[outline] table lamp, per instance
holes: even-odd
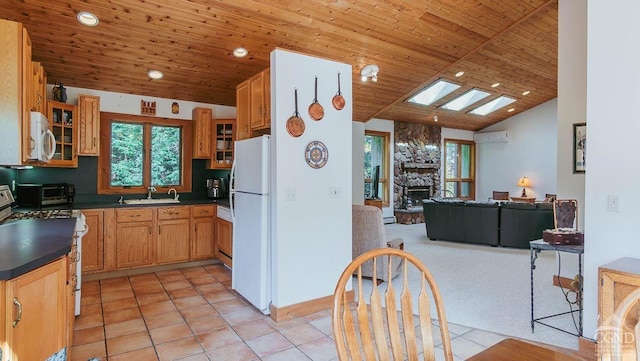
[[[526,187],[530,187],[531,185],[531,183],[529,179],[525,177],[521,177],[523,178],[520,178],[517,184],[519,186],[523,187],[521,197],[527,197],[526,190],[525,186]]]

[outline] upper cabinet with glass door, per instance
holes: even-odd
[[[55,137],[55,153],[48,166],[55,167],[77,167],[78,163],[77,144],[77,123],[76,119],[77,113],[77,106],[53,101],[47,101],[47,117],[49,121],[49,128]]]
[[[208,163],[208,167],[211,169],[217,169],[221,168],[226,169],[230,169],[233,161],[233,153],[235,137],[235,127],[236,123],[235,119],[216,119],[214,122],[214,131],[215,133],[212,146],[213,147],[212,156]]]

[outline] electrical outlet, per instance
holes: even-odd
[[[607,201],[608,203],[608,211],[611,212],[619,212],[620,210],[620,197],[617,195],[608,195]]]
[[[286,197],[286,201],[295,201],[296,199],[296,189],[294,188],[287,188],[285,191]]]

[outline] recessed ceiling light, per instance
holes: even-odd
[[[79,13],[78,12],[77,17],[78,21],[84,25],[89,26],[97,26],[99,22],[99,20],[97,16],[89,12],[84,11]]]
[[[464,75],[464,71],[460,71],[455,74],[456,77],[460,77],[460,76]]]
[[[510,108],[506,111],[511,112],[512,112],[516,109],[513,108]]]
[[[242,47],[238,47],[233,50],[233,55],[238,58],[240,58],[244,57],[248,54],[248,50]]]
[[[525,91],[521,94],[524,96],[528,95],[529,93],[530,95],[530,91],[526,90],[528,91]]]
[[[491,85],[492,88],[496,88],[496,87],[500,86],[500,83],[498,82],[495,83]]]
[[[157,70],[149,70],[148,73],[149,78],[156,80],[161,79],[162,79],[164,75],[161,71]]]

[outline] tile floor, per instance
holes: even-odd
[[[260,313],[230,290],[231,272],[223,266],[215,264],[84,282],[82,286],[81,315],[76,318],[71,360],[87,360],[93,357],[108,361],[129,360],[139,361],[156,360],[202,360],[247,361],[251,360],[284,361],[306,360],[325,361],[338,359],[332,337],[330,309],[292,320],[277,323]],[[450,329],[455,360],[463,360],[502,340],[505,336],[452,324]]]

